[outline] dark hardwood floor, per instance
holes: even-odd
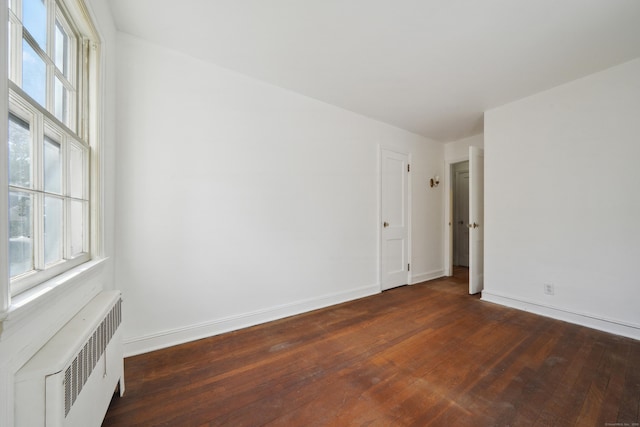
[[[640,414],[640,342],[480,301],[476,296],[468,296],[464,269],[457,269],[457,276],[394,289],[378,295],[270,323],[126,359],[125,364],[126,390],[124,397],[114,397],[103,426],[264,426],[603,426],[639,426]]]

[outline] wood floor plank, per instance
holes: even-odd
[[[455,276],[391,290],[378,295],[214,337],[125,359],[126,391],[123,397],[114,396],[103,425],[108,426],[441,426],[601,426],[608,422],[637,423],[640,415],[640,342],[480,301],[477,296],[468,296],[466,270],[457,269]]]
[[[624,388],[621,399],[617,422],[627,424],[637,422],[640,418],[640,369],[637,368],[640,364],[640,347],[632,344],[629,350],[629,355],[626,359],[627,363],[625,377]]]

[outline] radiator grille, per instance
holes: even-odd
[[[99,360],[120,324],[122,319],[122,300],[119,299],[92,334],[74,359],[65,371],[64,389],[65,413],[66,417]]]

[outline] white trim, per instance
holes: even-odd
[[[8,174],[8,155],[7,151],[8,139],[8,61],[7,54],[2,54],[0,58],[0,96],[2,100],[0,103],[0,133],[1,137],[0,162],[0,172],[3,177],[0,181],[0,225],[0,269],[0,303],[0,319],[9,308],[11,301],[9,279],[9,264],[8,260],[9,246],[8,226],[4,224],[9,224],[8,213]],[[4,49],[8,44],[8,13],[7,4],[5,3],[0,9],[0,45]],[[2,330],[2,324],[0,320],[0,334]],[[0,412],[3,412],[5,408],[0,407]],[[0,372],[0,376],[4,376],[4,373]]]
[[[407,261],[410,267],[412,263],[412,218],[413,200],[412,193],[413,189],[412,180],[413,174],[411,169],[411,165],[413,162],[412,157],[412,152],[407,152],[407,165],[409,169],[407,172]],[[407,276],[407,284],[412,284],[413,276],[411,269],[408,267]]]
[[[0,331],[0,337],[5,341],[10,330],[8,326],[17,324],[19,320],[29,316],[34,312],[52,303],[57,296],[67,292],[81,285],[88,280],[89,275],[91,275],[105,264],[108,258],[103,258],[86,262],[59,275],[37,285],[13,297],[10,306],[7,311],[0,316],[0,320],[7,321],[7,326],[4,330]]]
[[[327,307],[380,293],[380,284],[375,284],[344,292],[335,293],[321,297],[308,299],[241,314],[183,327],[163,331],[153,334],[124,339],[124,352],[126,357],[132,356],[188,342],[217,335],[244,328]]]
[[[444,270],[440,269],[439,270],[435,270],[427,272],[417,274],[413,275],[410,284],[415,284],[424,282],[440,278],[445,276]]]
[[[376,196],[377,200],[376,201],[378,210],[377,213],[377,229],[376,227],[377,237],[376,242],[377,248],[376,267],[377,281],[380,287],[379,291],[381,291],[382,281],[382,264],[381,260],[382,240],[382,229],[380,225],[382,224],[382,206],[381,208],[382,198],[381,194],[382,192],[382,153],[383,147],[378,143],[377,158],[377,165]]]
[[[543,316],[552,318],[622,336],[628,337],[633,339],[640,340],[640,325],[639,325],[595,315],[573,311],[553,306],[511,297],[506,295],[494,292],[490,292],[485,290],[482,294],[481,300],[517,309],[530,312]]]

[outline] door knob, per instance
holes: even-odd
[[[473,225],[473,227],[474,229],[479,227],[479,224],[478,224],[474,222]]]
[[[385,221],[383,224],[383,227],[386,228],[389,226],[389,223]]]

